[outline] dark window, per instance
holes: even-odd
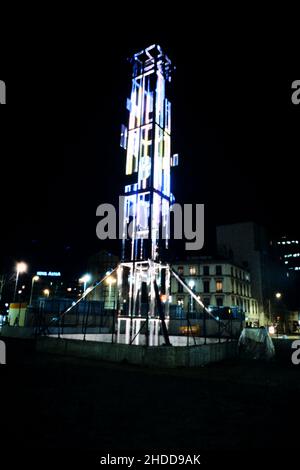
[[[217,305],[218,307],[222,307],[223,305],[223,298],[221,298],[217,297],[216,300]]]
[[[183,293],[183,288],[182,284],[178,282],[178,293]]]
[[[209,266],[203,266],[203,275],[205,276],[209,276],[210,274],[209,270]]]
[[[184,267],[183,266],[179,266],[178,269],[178,273],[179,275],[183,275],[184,273]]]
[[[210,282],[208,281],[204,281],[203,283],[204,293],[209,293],[210,291]]]
[[[216,268],[216,275],[220,275],[218,276],[222,275],[222,266],[221,265],[217,265]]]

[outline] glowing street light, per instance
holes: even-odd
[[[13,301],[15,302],[17,290],[18,281],[19,279],[19,275],[27,271],[28,267],[26,263],[24,262],[18,262],[16,265],[16,281],[15,285]]]
[[[48,289],[44,289],[43,292],[44,296],[48,298],[50,294],[50,290]]]
[[[282,294],[278,292],[278,294],[277,292],[275,296],[277,300],[280,300],[282,298]]]
[[[86,274],[82,276],[79,280],[79,282],[83,284],[84,285],[83,290],[83,294],[84,294],[86,290],[87,284],[88,283],[91,281],[91,276],[90,274]]]
[[[22,273],[26,272],[28,267],[26,263],[24,262],[21,262],[17,263],[17,272]]]
[[[39,281],[40,277],[36,275],[32,277],[31,289],[30,298],[29,304],[31,307],[32,303],[32,299],[33,293],[34,283]]]
[[[106,279],[107,286],[108,285],[110,286],[116,283],[116,279],[114,277],[110,276]]]

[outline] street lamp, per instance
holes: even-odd
[[[192,278],[188,283],[189,286],[192,291],[194,290],[195,284],[195,282]],[[190,309],[192,313],[194,306],[193,297],[191,295],[190,305]]]
[[[110,307],[111,303],[111,299],[112,285],[116,283],[117,282],[115,278],[113,276],[109,276],[106,280],[105,283],[106,281],[106,283],[109,287],[109,300],[108,302]]]
[[[282,293],[278,292],[275,295],[275,296],[278,301],[282,299]],[[278,317],[277,320],[277,338],[279,334],[279,327],[280,317]],[[285,322],[285,317],[284,320],[284,331],[286,327]]]
[[[34,277],[33,275],[31,286],[30,300],[29,304],[31,307],[32,301],[33,291],[34,283],[38,281],[39,281],[40,277],[36,275]]]
[[[48,298],[50,294],[50,290],[48,289],[44,289],[43,292],[44,296]]]
[[[84,287],[83,288],[83,294],[85,293],[87,284],[88,283],[91,281],[91,276],[90,274],[86,274],[82,276],[79,280],[80,283],[83,283]]]
[[[106,281],[107,285],[111,285],[116,283],[116,279],[114,277],[110,276],[106,279]]]
[[[13,301],[15,302],[17,290],[17,288],[19,277],[20,274],[26,272],[28,267],[27,268],[27,264],[24,262],[18,262],[16,265],[16,279],[14,293]]]

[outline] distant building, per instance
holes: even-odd
[[[195,293],[200,296],[204,304],[208,307],[239,307],[245,314],[246,322],[253,325],[258,324],[260,320],[259,315],[258,303],[252,295],[252,288],[250,275],[249,271],[238,265],[223,259],[214,259],[211,257],[201,257],[197,258],[192,258],[186,261],[176,263],[172,265],[178,273]],[[185,311],[191,311],[198,310],[199,306],[183,288],[181,284],[174,278],[171,278],[171,285],[172,305],[181,305]]]
[[[242,266],[250,272],[252,283],[252,294],[258,303],[260,323],[263,325],[271,321],[272,313],[276,307],[276,292],[281,292],[285,282],[284,273],[274,253],[271,249],[271,245],[267,236],[266,230],[262,227],[252,222],[217,226],[217,244],[219,253],[229,256],[233,262]]]
[[[272,242],[273,250],[285,273],[285,303],[288,309],[291,310],[300,309],[300,240],[296,237],[291,237],[285,236]]]
[[[111,253],[103,250],[89,258],[88,263],[88,271],[91,276],[90,286],[98,282],[110,272],[116,268],[119,262],[119,258]],[[87,297],[87,300],[102,301],[105,309],[115,309],[117,305],[117,289],[116,274],[112,274],[103,284],[92,291]]]
[[[300,243],[299,239],[289,238],[285,236],[280,239],[273,242],[274,246],[275,247],[282,265],[285,269],[287,274],[290,274],[299,272],[300,276]]]
[[[119,262],[119,257],[105,250],[102,250],[97,253],[91,256],[88,260],[88,272],[92,275],[95,280],[100,280],[107,272],[112,270],[112,269],[116,268]]]

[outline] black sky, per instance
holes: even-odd
[[[96,208],[102,202],[115,203],[122,192],[125,157],[119,146],[120,126],[126,119],[125,107],[130,88],[130,66],[126,59],[134,52],[152,43],[160,43],[176,66],[172,84],[173,126],[173,153],[180,154],[180,167],[174,171],[173,190],[178,202],[206,203],[206,246],[212,245],[215,225],[221,223],[254,220],[266,226],[273,237],[287,233],[298,235],[299,174],[298,170],[300,109],[291,104],[291,79],[281,78],[268,68],[263,51],[256,49],[256,53],[239,55],[222,47],[211,47],[209,35],[205,38],[194,31],[191,35],[179,34],[177,29],[161,27],[161,31],[130,34],[125,28],[121,34],[98,31],[90,35],[65,35],[63,40],[52,35],[51,40],[32,38],[20,44],[13,59],[2,62],[0,79],[6,79],[8,104],[0,110],[1,128],[1,217],[0,254],[3,266],[8,266],[16,259],[28,259],[36,268],[63,269],[84,267],[88,255],[104,247],[116,250],[116,245],[103,244],[95,238]]]

